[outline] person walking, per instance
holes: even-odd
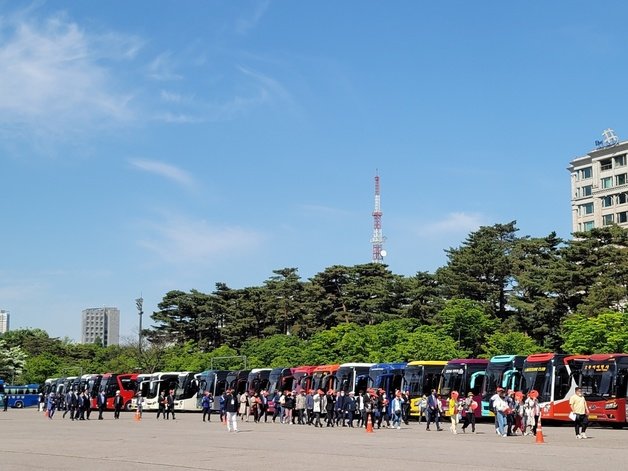
[[[576,439],[587,439],[586,431],[588,424],[588,419],[589,409],[587,405],[586,400],[583,395],[581,388],[577,387],[574,393],[569,400],[570,407],[573,415],[575,415],[574,420]]]
[[[540,407],[538,401],[538,392],[535,390],[531,390],[528,394],[526,399],[524,403],[524,435],[536,435],[536,430],[540,413]]]
[[[354,392],[350,392],[346,399],[345,403],[345,407],[347,415],[348,427],[353,428],[354,427],[353,423],[357,405],[356,400],[354,396]]]
[[[410,391],[406,389],[405,393],[401,393],[401,398],[403,402],[402,417],[402,421],[403,421],[405,425],[409,425],[410,415],[410,410],[411,406],[410,399],[411,401]]]
[[[335,398],[333,390],[329,390],[325,396],[325,401],[326,423],[327,427],[334,427],[334,422]]]
[[[279,417],[281,423],[282,419],[282,415],[281,398],[280,392],[276,390],[273,397],[273,401],[274,409],[273,413],[272,422],[275,423],[277,417]]]
[[[508,405],[505,399],[505,393],[503,389],[499,388],[497,398],[494,399],[493,404],[497,420],[498,434],[503,437],[507,437],[506,429],[507,423],[507,415],[509,411]]]
[[[202,414],[202,421],[205,422],[207,416],[211,416],[210,404],[209,397],[209,391],[205,391],[201,400]]]
[[[469,392],[467,396],[462,403],[461,407],[462,409],[463,420],[464,420],[462,428],[463,433],[466,433],[466,430],[470,424],[472,433],[476,433],[475,428],[476,423],[475,416],[475,411],[478,405],[473,396],[473,392]]]
[[[254,423],[258,423],[260,418],[260,401],[261,403],[259,396],[257,392],[255,392],[250,398],[251,409],[253,413]]]
[[[122,409],[124,402],[119,390],[117,390],[114,399],[114,419],[119,419],[120,413]]]
[[[312,409],[314,416],[313,422],[315,427],[322,427],[321,418],[322,406],[322,402],[321,395],[319,389],[312,397]]]
[[[336,427],[341,425],[344,427],[346,426],[345,419],[345,405],[346,397],[344,391],[341,391],[336,394],[336,402],[334,407],[335,421]]]
[[[225,410],[226,404],[226,399],[227,393],[225,389],[219,398],[219,410],[221,423],[226,421],[226,408]]]
[[[138,417],[141,419],[143,414],[143,398],[141,392],[142,391],[138,391],[136,398],[136,408]]]
[[[268,414],[268,404],[269,400],[268,395],[269,395],[267,390],[263,390],[260,395],[259,410],[260,416],[260,420],[261,422],[261,417],[264,417],[264,422],[266,423],[267,422]]]
[[[293,424],[293,410],[295,406],[295,400],[292,395],[291,391],[286,391],[284,401],[284,424]]]
[[[306,393],[305,399],[307,415],[307,425],[312,425],[314,418],[314,410],[313,412],[314,406],[313,395],[312,390],[308,390],[307,395]]]
[[[304,425],[305,423],[304,416],[305,418],[306,400],[305,390],[301,390],[300,394],[297,395],[295,399],[295,404],[296,420],[299,425]]]
[[[448,406],[446,415],[450,417],[451,422],[450,429],[453,434],[457,434],[458,414],[459,413],[458,408],[458,400],[459,394],[457,391],[453,391],[450,393],[450,397],[448,401]]]
[[[169,392],[168,396],[166,398],[166,411],[172,415],[172,420],[175,420],[175,400],[174,391],[172,388]]]
[[[403,406],[404,402],[401,391],[396,391],[395,397],[392,401],[391,405],[392,421],[392,427],[398,429],[402,428],[400,426],[403,416]]]
[[[431,393],[427,400],[427,422],[426,431],[430,431],[430,424],[435,423],[437,431],[441,431],[440,422],[440,401],[436,393],[436,389],[432,389]]]
[[[237,423],[237,418],[239,407],[238,400],[232,390],[228,389],[225,398],[225,408],[227,424],[227,431],[229,432],[233,431],[237,433],[238,432]]]
[[[104,390],[98,393],[97,400],[97,405],[99,412],[98,420],[103,420],[103,413],[106,408],[106,396]]]
[[[56,409],[56,400],[55,393],[51,391],[48,398],[46,407],[47,415],[51,421],[53,417]]]
[[[160,419],[159,418],[161,414],[165,420],[168,418],[166,414],[166,401],[165,392],[161,391],[159,396],[158,399],[158,411],[156,415],[156,419]]]

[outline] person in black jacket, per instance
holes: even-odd
[[[228,389],[225,398],[225,410],[227,418],[227,428],[228,432],[235,431],[233,432],[238,432],[237,425],[237,416],[239,403],[237,398],[231,389]]]
[[[124,401],[121,395],[119,390],[117,390],[114,399],[114,419],[119,419],[120,413],[124,404]]]
[[[353,429],[353,422],[357,404],[354,396],[354,392],[350,392],[348,396],[346,396],[345,401],[345,409],[347,414],[348,426]]]
[[[166,402],[167,408],[166,414],[171,413],[173,421],[174,419],[175,421],[175,413],[174,404],[175,406],[174,390],[169,390],[169,394],[166,398]]]
[[[335,410],[335,420],[336,426],[340,426],[341,422],[343,427],[346,427],[345,418],[345,409],[346,397],[344,391],[339,391],[336,396],[336,403],[334,408]]]
[[[333,390],[329,390],[326,395],[326,417],[327,427],[334,427],[334,418],[335,402],[335,397],[333,393]]]

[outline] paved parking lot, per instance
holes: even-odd
[[[316,429],[312,427],[274,424],[240,423],[240,433],[229,433],[215,418],[210,424],[203,423],[199,414],[178,414],[175,421],[156,420],[154,414],[147,414],[137,423],[131,413],[123,414],[120,420],[114,420],[111,412],[106,413],[106,420],[77,421],[63,420],[59,414],[52,421],[33,410],[10,410],[5,413],[0,412],[0,471],[22,471],[26,470],[153,471],[182,469],[220,471],[290,469],[302,471],[327,469],[398,470],[415,470],[425,466],[428,470],[565,470],[628,469],[625,461],[628,430],[591,428],[588,440],[576,440],[572,427],[544,427],[546,445],[535,444],[534,437],[497,437],[490,423],[478,424],[478,434],[452,434],[448,432],[426,432],[423,426],[413,423],[398,430],[378,430],[369,435],[362,429],[335,428]]]

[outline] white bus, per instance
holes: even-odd
[[[336,391],[345,391],[346,394],[352,393],[366,392],[368,387],[369,375],[369,370],[373,363],[346,363],[341,365],[335,374],[336,378]]]
[[[150,381],[153,374],[138,374],[136,381],[136,387],[134,396],[131,400],[130,410],[137,410],[137,402],[138,394],[140,394],[142,399],[142,404],[144,405],[145,398],[148,396],[150,389]]]
[[[144,399],[143,411],[148,411],[150,410],[155,411],[159,409],[159,399],[161,392],[165,392],[166,396],[170,390],[176,390],[178,385],[179,376],[179,372],[159,372],[151,375],[150,380],[150,384],[147,395]]]
[[[178,384],[175,390],[175,402],[174,406],[176,411],[200,411],[201,409],[200,405],[199,384],[200,373],[196,374],[192,372],[180,372],[178,378]]]

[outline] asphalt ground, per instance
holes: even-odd
[[[57,413],[52,421],[33,409],[0,411],[0,471],[44,470],[135,471],[201,470],[221,471],[353,469],[370,470],[416,470],[424,467],[430,470],[596,470],[628,470],[626,451],[628,431],[594,427],[587,432],[589,439],[577,440],[571,426],[543,426],[545,444],[535,444],[535,437],[497,437],[492,424],[487,422],[477,424],[477,434],[452,434],[445,423],[445,432],[426,431],[424,426],[414,422],[399,429],[382,429],[370,434],[363,429],[335,428],[316,428],[308,426],[238,422],[240,433],[229,433],[214,415],[210,423],[203,423],[200,413],[177,414],[176,420],[156,420],[154,413],[145,413],[141,421],[135,421],[133,413],[122,413],[120,420],[114,420],[112,412],[105,412],[105,421],[93,420],[98,415],[93,412],[90,421],[71,421]]]

